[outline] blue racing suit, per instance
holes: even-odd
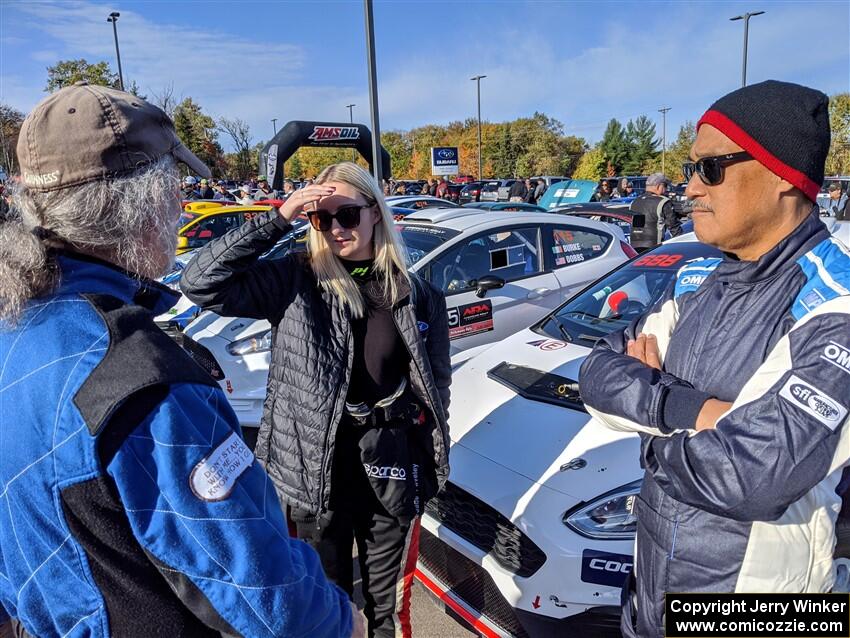
[[[828,592],[836,581],[833,555],[836,544],[835,523],[842,504],[845,471],[850,463],[850,429],[846,423],[850,406],[850,250],[826,231],[816,207],[805,221],[755,263],[728,257],[696,261],[682,268],[674,285],[650,313],[634,324],[599,341],[581,367],[581,393],[589,412],[611,428],[639,433],[645,477],[634,510],[638,518],[634,569],[638,587],[624,597],[623,635],[655,638],[664,635],[664,592]],[[656,335],[663,364],[659,371],[625,354],[628,341],[640,333]],[[733,404],[712,429],[696,432],[695,424],[703,404],[711,397]]]
[[[351,635],[352,617],[346,593],[326,581],[318,556],[304,543],[291,539],[273,486],[240,437],[238,422],[220,388],[151,319],[176,303],[174,293],[157,283],[141,281],[104,262],[66,253],[59,256],[62,283],[55,293],[32,301],[19,322],[0,331],[0,607],[34,637],[238,636],[337,637]]]

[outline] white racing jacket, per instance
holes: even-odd
[[[599,342],[581,368],[581,393],[589,412],[611,428],[640,433],[645,479],[635,506],[638,519],[635,559],[637,595],[625,596],[623,635],[660,636],[664,634],[664,592],[828,592],[834,585],[835,522],[842,505],[844,469],[850,461],[850,430],[846,424],[850,399],[850,251],[827,232],[816,211],[789,236],[757,262],[741,262],[730,258],[695,261],[679,271],[675,285],[645,318]],[[627,341],[642,332],[657,336],[664,370],[655,370],[624,354]],[[710,396],[734,404],[713,430],[695,432],[695,420],[703,404]]]

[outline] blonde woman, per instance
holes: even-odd
[[[181,276],[183,291],[195,302],[220,314],[268,319],[274,327],[268,391],[256,451],[271,477],[301,536],[319,551],[327,575],[351,595],[353,588],[353,541],[357,542],[370,636],[410,636],[409,599],[418,542],[419,514],[448,476],[448,412],[450,376],[449,345],[445,301],[440,292],[407,272],[404,249],[378,185],[368,172],[348,162],[327,167],[312,184],[293,194],[279,210],[263,214],[200,250]],[[290,221],[303,212],[311,222],[307,254],[292,254],[277,262],[257,259],[291,228]]]

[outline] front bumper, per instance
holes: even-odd
[[[430,593],[441,601],[456,619],[487,638],[561,638],[567,636],[591,636],[600,638],[619,637],[620,608],[615,606],[599,606],[562,618],[554,618],[512,607],[503,596],[487,571],[423,528],[420,537],[419,560],[415,576]]]

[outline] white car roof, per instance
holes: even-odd
[[[406,216],[403,221],[398,222],[399,225],[412,226],[419,224],[434,225],[462,232],[471,232],[506,225],[526,222],[531,223],[567,223],[593,229],[600,230],[619,238],[616,231],[620,229],[610,224],[566,215],[554,215],[548,212],[500,211],[492,211],[461,207],[459,208],[434,208],[421,210]]]
[[[390,205],[400,205],[401,202],[406,201],[418,201],[423,200],[446,203],[446,200],[432,196],[426,195],[398,195],[394,196],[389,196],[385,197],[386,203]]]

